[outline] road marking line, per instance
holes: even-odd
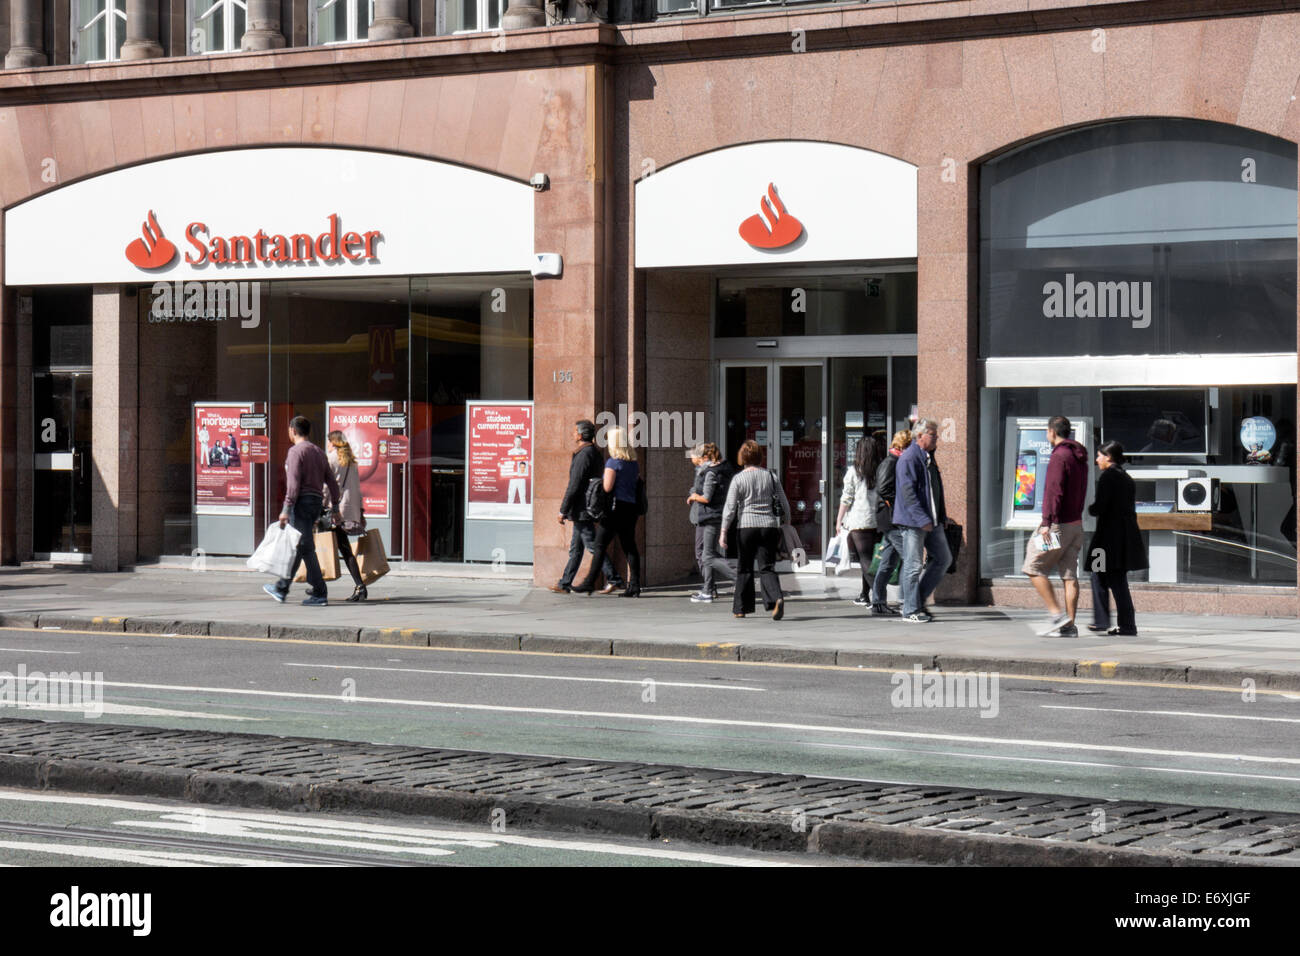
[[[1271,722],[1300,723],[1300,718],[1274,717],[1243,715],[1219,714],[1200,712],[1191,712],[1160,710],[1144,710],[1113,708],[1063,705],[1045,705],[1039,705],[1045,709],[1071,710],[1131,714],[1196,717]]]
[[[269,718],[176,710],[139,705],[134,705],[103,702],[92,706],[88,704],[48,704],[29,702],[13,702],[0,700],[0,709],[14,709],[44,712],[87,713],[87,711],[98,711],[103,714],[142,716],[156,716],[186,718],[261,722]]]
[[[516,674],[496,672],[481,672],[371,666],[323,664],[284,662],[284,666],[294,667],[414,673],[441,675],[470,676],[603,683],[643,686],[647,680],[652,680],[656,687],[670,687],[763,692],[764,688],[705,683],[668,682],[652,678],[628,679],[595,678],[533,674]]]
[[[822,671],[845,674],[854,673],[898,674],[899,667],[866,667],[859,665],[826,665],[763,661],[744,661],[728,659],[706,660],[623,655],[596,656],[592,654],[435,646],[366,644],[348,644],[330,640],[292,640],[242,636],[170,634],[167,639],[258,643],[280,645],[301,645],[369,651],[399,649],[408,652],[503,655],[570,659],[584,661],[645,661],[669,665],[716,666]],[[1000,673],[1000,680],[1121,687],[1150,688],[1190,691],[1241,694],[1241,685],[1231,686],[1117,679]],[[60,628],[42,628],[41,631],[59,631],[58,636],[101,638],[118,632],[64,630]],[[1262,688],[1255,690],[1256,695],[1297,696],[1294,690]],[[0,631],[31,633],[38,630],[30,627],[0,626]],[[160,638],[164,635],[132,632],[124,632],[136,638]],[[915,653],[904,649],[886,649],[878,653]],[[1187,648],[1190,654],[1198,648]]]
[[[77,844],[41,843],[5,840],[0,842],[0,848],[83,858],[108,860],[150,866],[200,866],[204,865],[237,866],[317,866],[317,863],[297,863],[247,857],[234,857],[149,850],[137,851]]]
[[[78,655],[82,652],[79,651],[49,650],[39,649],[13,648],[0,648],[0,652],[12,652],[30,654]]]
[[[908,739],[929,740],[1089,751],[1294,765],[1300,765],[1300,758],[1127,747],[1068,741],[1057,741],[914,732],[782,722],[753,721],[658,714],[641,714],[463,703],[375,697],[355,697],[343,699],[340,695],[282,691],[105,681],[102,686],[211,694],[215,693],[288,699],[327,700],[342,703],[345,708],[360,703],[370,703],[445,709],[625,720],[654,723],[658,722],[803,731]]]
[[[9,791],[0,790],[0,799],[21,802],[81,805],[162,813],[165,819],[176,814],[191,814],[194,820],[218,818],[256,823],[276,824],[283,827],[328,829],[339,834],[456,842],[470,848],[492,848],[501,844],[548,849],[575,850],[585,852],[745,867],[769,866],[800,867],[806,865],[795,861],[736,858],[708,853],[601,842],[588,839],[572,840],[493,833],[478,837],[472,831],[380,824],[331,819],[305,821],[299,814],[292,817],[263,812],[219,809],[211,807],[173,808],[169,803],[52,794],[44,792]],[[197,827],[190,825],[190,832],[198,832]],[[131,821],[130,825],[139,825],[139,821]]]

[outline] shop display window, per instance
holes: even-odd
[[[251,283],[256,303],[204,296],[214,283],[159,284],[139,288],[140,490],[153,507],[140,509],[139,546],[142,558],[182,554],[248,554],[266,525],[277,516],[284,495],[288,421],[296,414],[312,421],[311,440],[321,445],[331,427],[345,432],[357,456],[368,526],[379,527],[391,557],[417,561],[463,560],[467,400],[531,401],[532,396],[531,283],[527,276],[464,276],[452,277],[305,280]],[[402,416],[404,430],[380,427],[380,414]],[[265,417],[265,428],[241,428],[241,414]]]

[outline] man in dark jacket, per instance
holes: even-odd
[[[340,500],[339,488],[325,452],[309,440],[311,424],[304,416],[295,416],[289,423],[288,435],[291,445],[286,458],[286,495],[279,518],[280,528],[291,522],[300,535],[298,546],[287,576],[272,584],[264,584],[264,590],[278,602],[284,603],[300,565],[305,563],[307,580],[312,591],[303,604],[309,606],[325,606],[327,602],[327,589],[315,550],[314,527],[323,510],[323,489],[328,488],[332,503]],[[335,504],[332,513],[336,521],[341,518]]]
[[[892,516],[896,497],[896,470],[898,459],[912,441],[910,432],[904,430],[896,433],[889,449],[876,469],[875,483],[878,505],[876,515],[877,529],[882,537],[878,568],[873,582],[870,598],[872,616],[897,616],[900,612],[887,604],[887,587],[895,570],[902,560],[903,547],[901,530],[893,526]]]
[[[567,519],[573,522],[568,560],[560,581],[549,589],[554,592],[567,594],[581,565],[583,551],[593,552],[596,524],[586,512],[586,493],[590,479],[604,477],[604,457],[594,445],[596,427],[593,422],[583,419],[574,424],[572,439],[578,446],[571,460],[569,482],[560,506],[558,520],[562,526]],[[602,567],[607,585],[600,592],[606,595],[625,586],[610,558],[606,554]]]
[[[913,623],[929,623],[933,617],[924,610],[926,603],[952,562],[939,506],[942,495],[936,500],[936,488],[931,476],[938,468],[933,465],[932,454],[938,444],[937,423],[923,418],[916,424],[914,443],[899,457],[895,474],[896,496],[892,521],[901,533],[903,548],[903,566],[900,582],[903,597],[902,618]],[[925,556],[924,570],[922,566],[923,552]]]
[[[1049,622],[1042,635],[1054,634],[1061,637],[1078,637],[1078,630],[1074,622],[1079,594],[1077,575],[1079,554],[1083,544],[1082,515],[1086,497],[1088,473],[1087,452],[1084,446],[1070,438],[1072,424],[1062,415],[1048,420],[1047,437],[1052,446],[1044,486],[1042,518],[1038,529],[1028,540],[1023,571],[1030,579],[1049,612]],[[1057,569],[1063,583],[1066,608],[1061,610],[1048,575],[1053,568]]]

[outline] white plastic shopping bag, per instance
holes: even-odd
[[[299,531],[290,524],[281,527],[278,521],[268,526],[262,541],[246,563],[252,569],[273,575],[280,579],[288,578],[292,563],[301,535]]]
[[[824,560],[823,566],[827,568],[834,567],[834,572],[838,575],[849,569],[851,564],[851,555],[847,531],[843,531],[830,540]]]

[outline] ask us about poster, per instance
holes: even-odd
[[[500,403],[482,402],[467,402],[467,445],[466,518],[532,521],[533,460],[534,444],[533,407],[531,402]]]
[[[240,414],[254,411],[252,404],[194,403],[193,410],[194,509],[196,514],[219,515],[252,515],[251,462],[244,450],[249,433],[240,428]]]

